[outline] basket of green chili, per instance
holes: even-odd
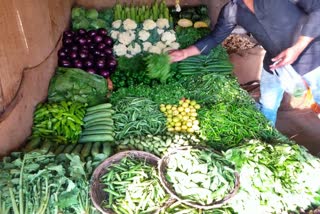
[[[123,151],[125,152],[120,152],[110,157],[100,164],[95,170],[92,177],[90,195],[94,205],[101,213],[157,213],[170,197],[165,191],[161,185],[158,175],[157,167],[159,158],[149,153],[140,151]]]
[[[234,169],[232,163],[228,161],[219,153],[211,149],[200,147],[189,147],[185,148],[179,149],[163,157],[159,163],[158,168],[161,183],[168,193],[174,198],[182,203],[195,208],[204,209],[211,209],[220,207],[236,194],[240,186],[239,175]]]

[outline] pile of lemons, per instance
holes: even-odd
[[[167,125],[168,131],[173,132],[182,132],[193,133],[199,131],[199,122],[197,119],[197,111],[201,106],[197,104],[195,100],[186,99],[182,99],[179,101],[179,105],[173,105],[167,104],[169,105],[161,104],[160,106],[160,110],[166,115],[167,119]]]

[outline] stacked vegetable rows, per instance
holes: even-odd
[[[76,7],[72,11],[72,31],[64,32],[63,45],[60,51],[57,71],[50,83],[47,102],[37,106],[34,116],[33,132],[23,154],[15,153],[1,161],[1,184],[0,205],[1,213],[45,212],[82,213],[96,213],[88,197],[89,179],[93,169],[106,158],[115,152],[132,149],[146,151],[162,157],[184,146],[201,146],[213,148],[223,153],[224,164],[232,162],[240,175],[240,188],[237,194],[221,208],[205,211],[177,202],[172,203],[159,211],[163,213],[252,213],[258,210],[262,213],[274,213],[295,211],[309,208],[320,203],[319,161],[302,148],[294,144],[269,125],[268,121],[257,110],[251,97],[239,87],[237,81],[231,74],[232,66],[224,49],[220,46],[212,50],[209,55],[192,57],[182,62],[170,64],[167,51],[192,44],[210,31],[207,25],[195,22],[205,20],[205,7],[183,9],[181,14],[161,2],[150,7],[116,5],[113,9],[97,10]],[[161,187],[154,169],[143,163],[128,159],[112,167],[100,181],[106,184],[106,192],[110,196],[104,205],[118,213],[126,213],[136,209],[141,213],[158,209],[169,197]],[[186,166],[169,167],[168,176],[178,196],[202,204],[209,204],[224,197],[234,186],[234,178],[227,167],[217,167],[221,161],[211,161],[218,157],[202,154],[202,157]],[[187,100],[197,103],[183,107],[184,111],[174,111]],[[114,87],[111,94],[105,78],[111,78]],[[151,192],[158,192],[144,200],[138,199]],[[200,105],[192,116],[190,106]],[[180,183],[181,172],[189,182]],[[139,182],[145,183],[147,189],[136,187]],[[189,188],[201,189],[202,194]],[[133,175],[140,177],[132,183]],[[25,202],[25,198],[31,199],[32,204]],[[191,156],[185,155],[184,163]],[[196,128],[188,132],[188,126]],[[248,201],[256,206],[247,206]],[[128,171],[133,174],[124,177]],[[206,165],[206,170],[198,166]],[[127,206],[128,210],[118,208]],[[276,143],[270,145],[263,142]],[[215,185],[222,186],[218,190]],[[45,200],[40,202],[42,196]]]

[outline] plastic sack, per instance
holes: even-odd
[[[305,82],[302,77],[302,76],[297,73],[291,65],[285,65],[273,71],[275,75],[279,80],[281,84],[281,86],[286,92],[295,97],[300,97],[304,95],[307,91],[308,89]]]

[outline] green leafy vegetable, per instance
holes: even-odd
[[[166,53],[162,53],[164,54],[151,54],[145,57],[146,62],[147,66],[147,72],[148,70],[147,76],[151,79],[159,79],[161,83],[165,83],[166,81],[170,76],[170,58],[168,54]]]

